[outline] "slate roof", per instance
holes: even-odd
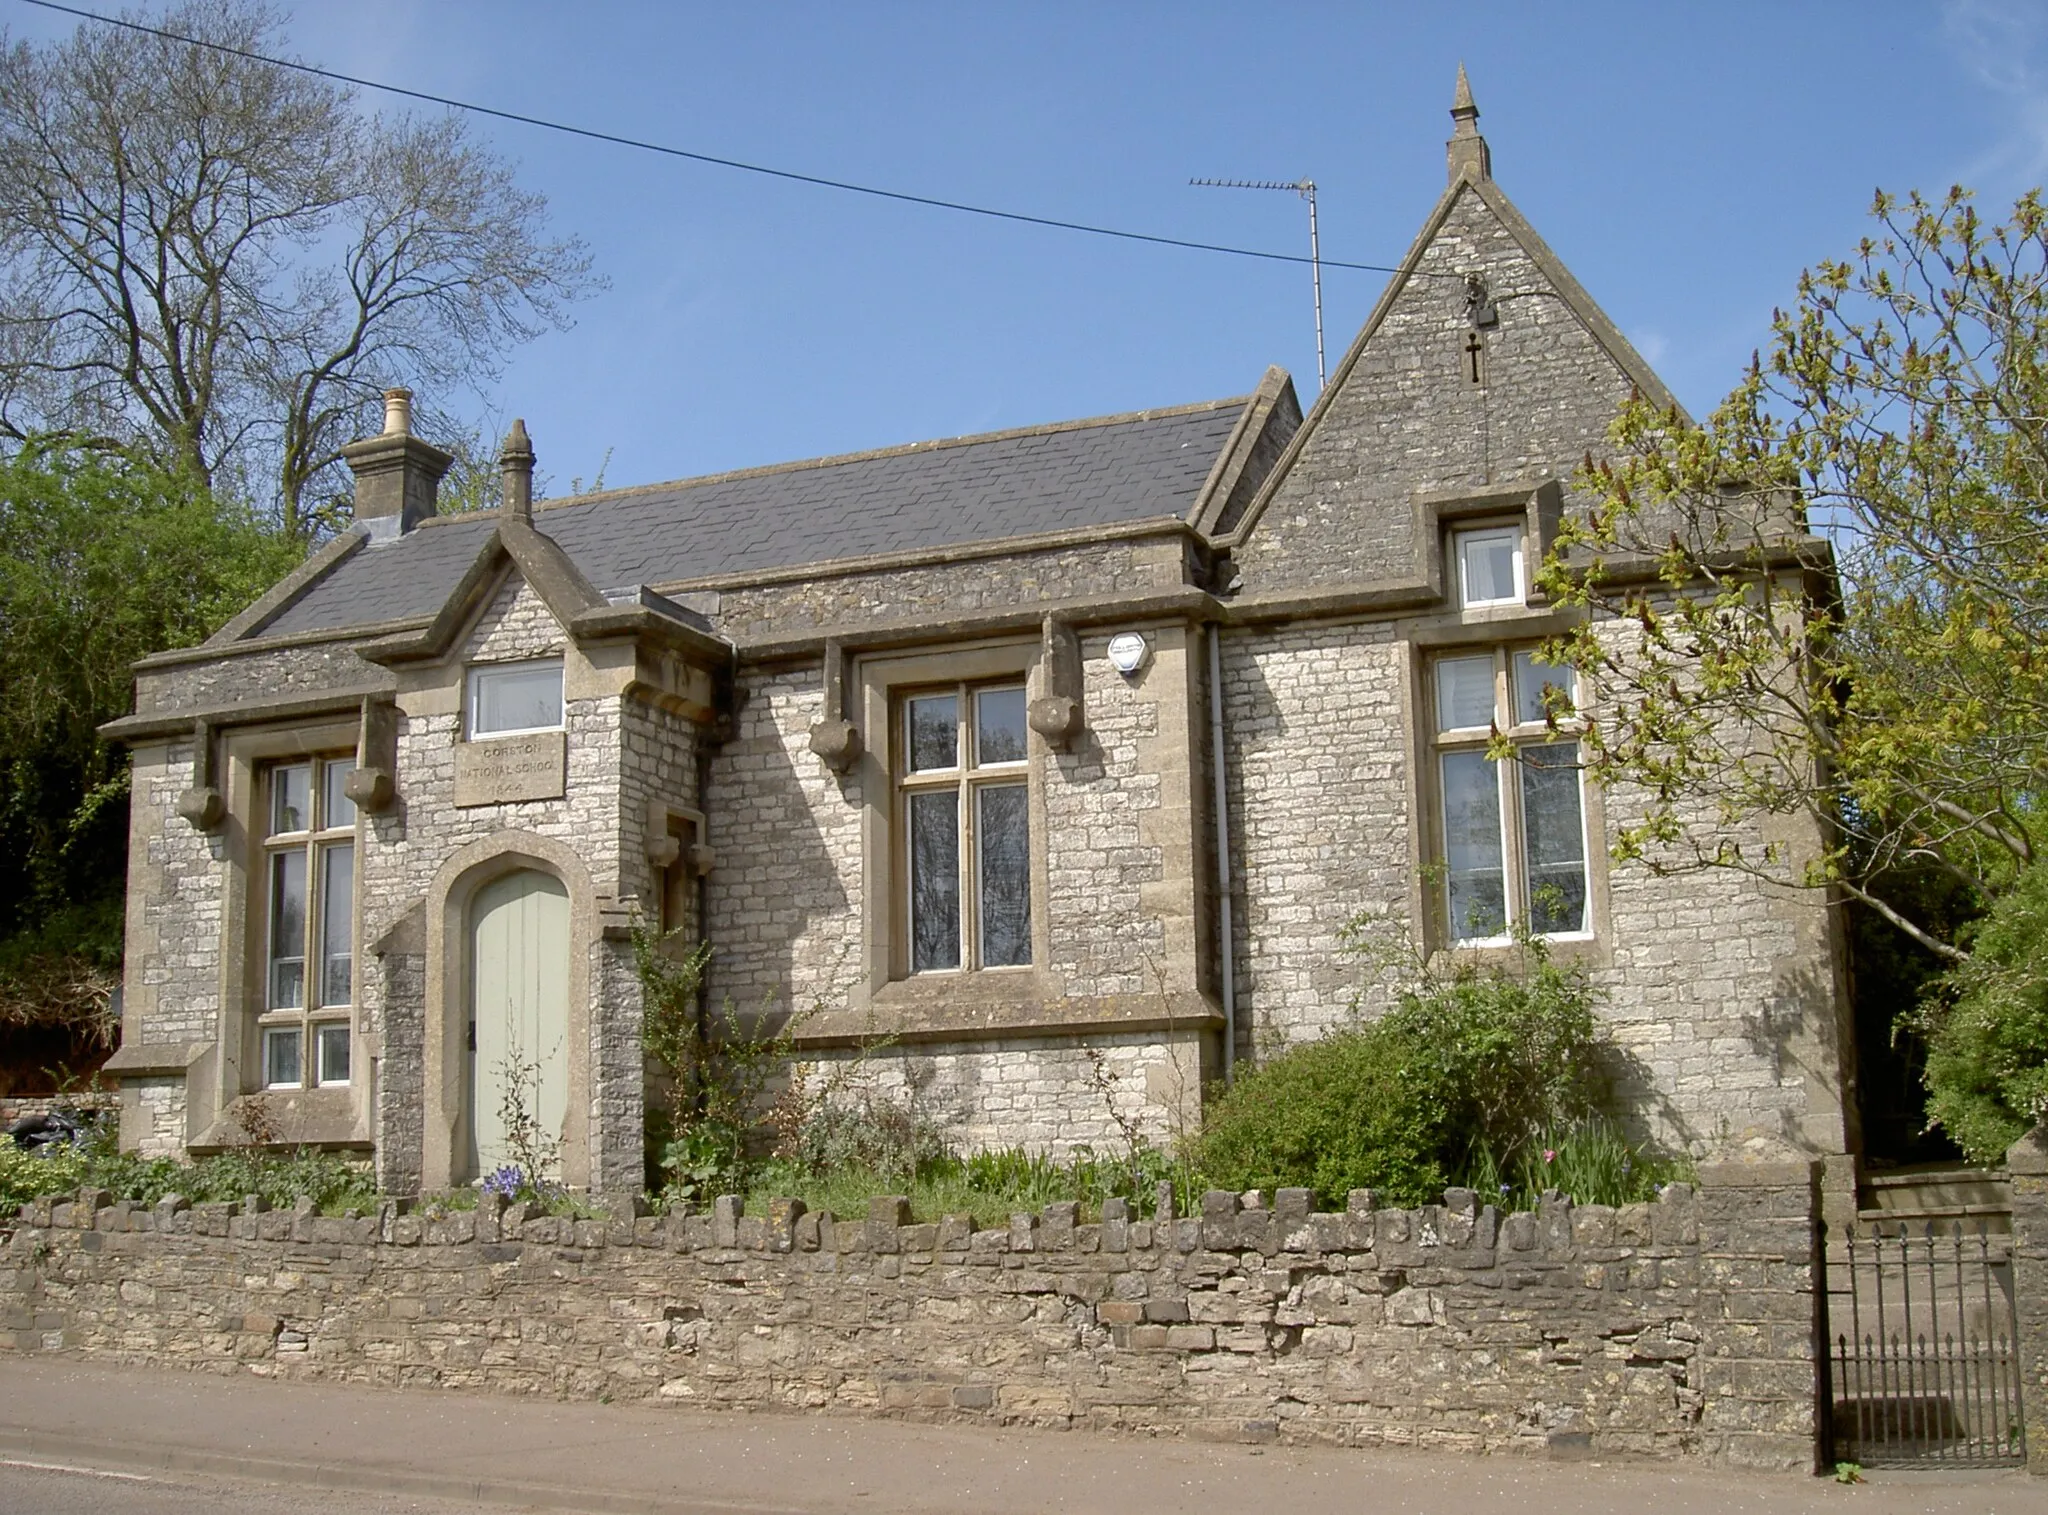
[[[736,575],[1059,531],[1188,516],[1212,467],[1249,401],[1239,398],[1191,407],[982,436],[611,492],[537,510],[534,525],[563,546],[592,584],[603,590]],[[491,515],[432,524],[356,552],[253,633],[264,636],[331,630],[436,614],[487,539]]]

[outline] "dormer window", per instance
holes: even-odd
[[[1525,604],[1526,588],[1522,530],[1517,525],[1457,531],[1452,536],[1461,609]]]
[[[472,667],[468,673],[467,715],[468,735],[470,739],[563,729],[563,663],[560,657]]]

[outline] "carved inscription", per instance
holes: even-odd
[[[562,797],[565,791],[566,735],[561,731],[548,731],[458,743],[454,750],[454,805],[461,807]]]

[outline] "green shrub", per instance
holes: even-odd
[[[1450,1179],[1443,1152],[1448,1136],[1447,1110],[1436,1092],[1407,1077],[1412,1053],[1404,1038],[1376,1028],[1342,1030],[1293,1048],[1247,1072],[1208,1110],[1193,1152],[1194,1165],[1210,1183],[1235,1191],[1305,1185],[1327,1206],[1339,1205],[1348,1190],[1369,1186],[1398,1204],[1439,1193]]]
[[[369,1164],[306,1147],[283,1153],[257,1149],[225,1152],[187,1163],[168,1157],[148,1158],[118,1151],[113,1121],[103,1117],[86,1141],[27,1152],[0,1138],[0,1216],[13,1216],[22,1204],[45,1195],[73,1192],[82,1187],[104,1189],[114,1197],[152,1206],[173,1193],[193,1202],[240,1201],[253,1194],[273,1208],[288,1209],[307,1197],[324,1213],[374,1209],[378,1196]]]
[[[2011,889],[1998,899],[1974,931],[1969,959],[1939,980],[1914,1019],[1929,1045],[1926,1071],[1929,1122],[1946,1130],[1972,1161],[1989,1165],[2002,1163],[2006,1149],[2048,1114],[2048,863],[2036,863],[2019,875]]]
[[[816,1177],[844,1170],[870,1172],[886,1182],[909,1183],[923,1170],[955,1160],[941,1129],[910,1107],[864,1090],[850,1097],[805,1099],[803,1067],[791,1071],[792,1094],[778,1105],[777,1114],[785,1130],[775,1156],[790,1169]]]
[[[11,1141],[0,1137],[0,1219],[14,1216],[24,1204],[46,1195],[72,1192],[87,1182],[88,1158],[82,1149],[66,1146],[36,1151],[19,1150]]]
[[[1467,968],[1403,993],[1395,1007],[1375,1022],[1349,1027],[1292,1048],[1240,1076],[1234,1087],[1212,1104],[1191,1150],[1194,1164],[1209,1182],[1234,1190],[1308,1186],[1323,1205],[1339,1206],[1352,1188],[1374,1188],[1396,1205],[1431,1202],[1487,1150],[1512,1162],[1542,1131],[1582,1121],[1597,1110],[1599,1052],[1591,986],[1580,969],[1556,962],[1536,941],[1520,953],[1519,971]]]

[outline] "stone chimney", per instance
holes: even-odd
[[[385,422],[382,434],[350,443],[341,450],[355,477],[354,519],[380,540],[411,530],[419,521],[436,514],[438,484],[453,461],[450,455],[413,436],[411,429],[411,390],[397,388],[385,391]]]
[[[1456,185],[1462,177],[1477,181],[1491,180],[1490,149],[1477,127],[1478,113],[1462,61],[1459,66],[1454,102],[1450,112],[1454,123],[1453,135],[1447,142],[1448,177],[1450,184]]]
[[[502,486],[501,515],[530,523],[533,509],[532,494],[535,453],[522,419],[515,419],[503,442],[499,458]]]

